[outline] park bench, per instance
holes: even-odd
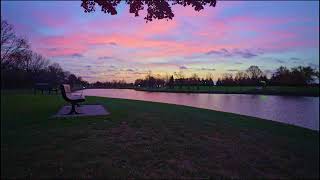
[[[48,91],[49,94],[51,94],[51,91],[55,91],[57,95],[58,91],[58,88],[57,88],[53,86],[48,83],[35,83],[34,88],[34,93],[35,95],[37,90],[38,90],[42,92],[43,95],[44,91]]]
[[[85,101],[85,97],[82,94],[80,95],[73,94],[71,91],[70,85],[66,84],[62,84],[61,86],[60,84],[60,88],[63,99],[71,104],[72,107],[70,112],[67,114],[80,114],[80,113],[76,111],[76,107],[74,106],[80,106],[79,103]]]

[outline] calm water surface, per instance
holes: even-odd
[[[319,97],[307,97],[285,96],[255,95],[227,94],[202,94],[174,93],[152,92],[147,92],[124,89],[83,89],[83,94],[87,96],[95,96],[117,98],[140,100],[156,102],[159,102],[189,106],[228,112],[257,117],[270,120],[291,124],[315,130],[319,130]]]

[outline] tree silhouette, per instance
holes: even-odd
[[[71,74],[65,71],[56,63],[51,64],[50,61],[41,55],[31,50],[30,45],[25,38],[17,36],[14,30],[14,27],[5,20],[1,19],[1,57],[0,61],[1,75],[1,88],[28,88],[32,87],[36,83],[42,82],[48,83],[52,85],[56,85],[67,82],[66,79]],[[75,81],[76,85],[89,84],[77,76]]]
[[[172,89],[174,85],[174,77],[172,76],[170,76],[170,78],[168,82],[168,85],[170,89]]]
[[[123,0],[129,6],[129,12],[135,14],[135,16],[139,16],[139,11],[147,7],[147,14],[145,18],[147,22],[156,19],[173,19],[174,15],[171,8],[171,5],[192,6],[195,11],[199,11],[203,9],[207,5],[215,7],[217,0]],[[119,5],[122,0],[82,0],[81,6],[83,7],[85,12],[94,12],[95,10],[96,4],[101,7],[101,11],[112,15],[116,15],[117,13],[116,7]]]
[[[262,71],[260,70],[258,66],[251,66],[246,70],[248,74],[251,79],[257,79],[263,75]]]
[[[5,20],[1,20],[1,67],[7,66],[11,66],[12,62],[17,60],[17,58],[23,56],[28,49],[29,49],[29,45],[26,39],[19,37],[17,37],[15,33],[12,25],[10,24]]]

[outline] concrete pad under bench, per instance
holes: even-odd
[[[52,117],[74,117],[91,116],[99,116],[111,114],[101,105],[81,105],[80,107],[76,107],[77,112],[81,113],[79,114],[73,114],[69,115],[66,113],[69,113],[71,109],[71,106],[64,106]]]

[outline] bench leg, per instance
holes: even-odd
[[[72,106],[71,111],[66,115],[77,114],[82,114],[78,112],[77,113],[75,106],[77,104],[72,104]]]

